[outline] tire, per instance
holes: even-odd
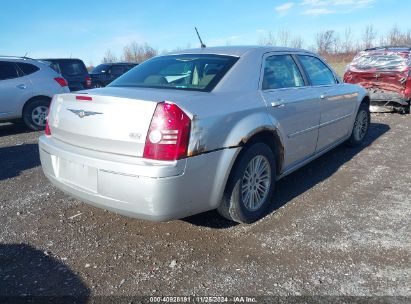
[[[347,142],[348,145],[352,147],[356,147],[360,146],[363,142],[369,130],[369,128],[371,121],[369,106],[365,103],[361,103],[361,104],[357,113],[351,135]]]
[[[100,82],[96,82],[93,87],[94,88],[102,88],[105,86]]]
[[[51,101],[44,98],[36,98],[31,101],[27,104],[25,106],[23,110],[23,120],[26,126],[33,130],[37,131],[45,129],[46,120],[48,113],[48,109]]]
[[[224,217],[232,221],[243,223],[252,223],[263,217],[271,201],[275,187],[276,171],[275,157],[271,149],[265,143],[256,143],[245,149],[231,171],[223,197],[223,199],[217,210]],[[252,168],[261,168],[256,170]]]
[[[403,114],[410,114],[411,103],[410,101],[408,105],[404,107]]]

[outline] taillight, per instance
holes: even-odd
[[[50,136],[51,136],[51,131],[49,126],[49,122],[50,112],[52,104],[52,101],[51,101],[48,109],[48,113],[46,121],[45,130],[45,135]]]
[[[85,80],[86,84],[87,87],[91,87],[92,83],[91,81],[91,77],[90,76],[86,76]]]
[[[91,101],[92,101],[92,97],[88,96],[78,95],[80,96],[76,96],[76,100]]]
[[[67,82],[64,78],[58,77],[53,79],[55,80],[55,81],[60,84],[61,87],[65,87],[69,85],[68,84]]]
[[[164,102],[162,102],[157,104],[149,129],[146,139],[143,157],[148,159],[161,160],[177,160],[187,156],[187,152],[189,140],[189,136],[191,125],[191,120],[177,105]]]

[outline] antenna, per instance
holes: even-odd
[[[206,46],[203,42],[201,38],[197,29],[197,27],[195,27],[195,30],[197,34],[199,40],[201,44],[201,48],[206,48]]]

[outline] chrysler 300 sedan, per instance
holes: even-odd
[[[71,195],[92,205],[132,217],[161,221],[180,218],[216,208],[222,216],[237,222],[250,223],[263,217],[272,200],[276,181],[344,142],[354,145],[361,145],[370,125],[369,98],[365,90],[356,85],[340,83],[332,69],[316,54],[298,49],[267,47],[226,47],[196,49],[159,56],[147,61],[120,77],[105,88],[57,95],[53,98],[45,134],[38,140],[43,171],[54,185]]]

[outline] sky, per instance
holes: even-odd
[[[379,35],[384,34],[395,25],[404,30],[411,30],[411,1],[407,0],[220,0],[189,1],[177,0],[154,0],[150,1],[132,0],[72,0],[68,1],[54,0],[0,0],[0,55],[26,55],[33,58],[56,57],[67,57],[80,58],[88,65],[96,65],[100,63],[106,51],[109,50],[117,56],[121,55],[123,47],[130,42],[147,43],[160,51],[200,46],[193,26],[197,26],[205,44],[209,46],[224,45],[254,45],[270,31],[275,33],[282,29],[288,29],[292,34],[302,36],[306,49],[313,45],[315,34],[320,31],[333,30],[343,35],[345,28],[350,27],[356,38],[360,38],[362,32],[367,25],[373,25]]]

